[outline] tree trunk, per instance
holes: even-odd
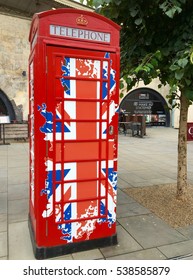
[[[177,199],[183,200],[186,196],[187,190],[187,124],[188,110],[189,104],[188,100],[182,91],[181,93],[180,102],[180,118],[179,123],[178,144],[178,164],[177,185]]]

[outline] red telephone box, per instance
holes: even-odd
[[[29,62],[30,119],[30,201],[29,224],[35,257],[41,259],[93,248],[112,245],[117,243],[116,226],[117,155],[118,116],[119,82],[119,62],[120,58],[119,39],[119,33],[120,27],[110,20],[95,13],[72,9],[60,9],[52,11],[48,11],[34,15],[29,36],[31,51]]]

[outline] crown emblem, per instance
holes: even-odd
[[[79,25],[87,25],[88,24],[88,20],[82,15],[81,14],[78,18],[77,16],[76,23]]]

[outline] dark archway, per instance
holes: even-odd
[[[11,102],[3,91],[0,88],[0,115],[9,116],[11,122],[16,120],[16,117],[15,112],[13,106]]]
[[[146,123],[150,125],[157,126],[170,126],[170,114],[166,101],[162,96],[161,94],[154,90],[150,88],[139,88],[134,90],[127,94],[121,102],[120,107],[130,115],[144,115],[146,119]]]

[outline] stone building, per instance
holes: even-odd
[[[11,122],[22,122],[28,120],[28,59],[30,50],[28,40],[31,22],[32,17],[34,13],[52,9],[63,8],[72,8],[93,11],[93,10],[82,4],[69,0],[0,0],[0,55],[0,122],[6,118],[9,118]]]
[[[3,117],[9,118],[11,122],[24,122],[28,120],[28,68],[29,46],[28,38],[32,17],[34,13],[52,9],[63,8],[72,8],[93,11],[94,10],[73,0],[0,0],[0,71],[0,123]],[[166,94],[167,96],[169,90],[168,87],[158,88],[159,82],[155,80],[150,85],[146,86],[141,83],[139,83],[138,87],[133,89],[129,92],[124,91],[124,95],[120,102],[120,106],[131,114],[140,113],[147,113],[147,121],[149,121],[154,125],[160,125],[171,126],[175,128],[179,128],[179,110],[175,109],[169,112],[165,110],[167,103]],[[189,110],[188,121],[193,123],[193,106],[191,106]]]

